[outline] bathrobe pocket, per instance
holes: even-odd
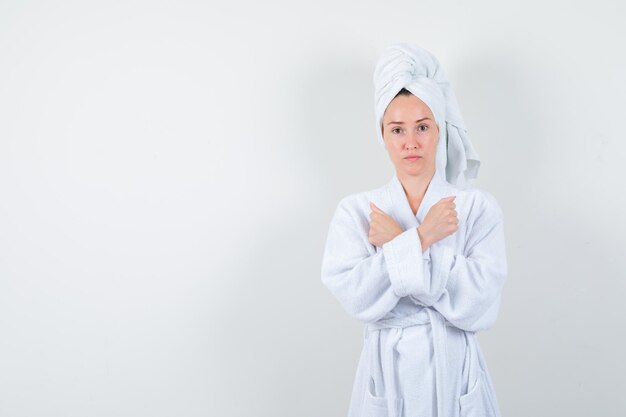
[[[486,375],[481,368],[478,373],[478,377],[466,394],[462,395],[459,400],[460,410],[460,417],[496,417],[496,413],[492,403],[485,379]]]
[[[363,407],[363,417],[388,417],[392,416],[389,412],[389,406],[386,397],[376,395],[375,391],[373,378],[370,377],[369,382],[366,389]],[[394,398],[392,401],[395,408],[395,413],[392,417],[400,417],[402,414],[403,398]]]

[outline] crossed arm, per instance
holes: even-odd
[[[419,235],[415,227],[406,230],[382,246],[382,250],[374,253],[363,228],[358,226],[344,198],[339,204],[330,223],[322,265],[322,282],[338,300],[346,312],[362,322],[373,322],[383,317],[396,306],[400,298],[407,296],[417,304],[435,308],[450,322],[457,327],[469,331],[483,330],[493,326],[499,309],[502,289],[507,273],[502,211],[493,197],[488,195],[471,219],[465,254],[457,254],[449,247],[444,247],[433,257],[429,246],[423,253]]]

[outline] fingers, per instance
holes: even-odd
[[[370,207],[372,210],[372,212],[370,214],[370,219],[374,219],[376,217],[381,216],[388,216],[386,213],[379,208],[372,202],[370,200]]]
[[[447,207],[454,208],[452,209],[456,208],[456,203],[455,205],[454,199],[457,197],[454,195],[452,196],[445,197],[439,200],[439,204],[440,204]]]

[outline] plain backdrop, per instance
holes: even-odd
[[[349,317],[320,281],[320,265],[330,218],[341,196],[382,186],[391,178],[393,166],[375,138],[372,74],[380,52],[392,42],[411,41],[436,54],[454,87],[472,140],[483,162],[476,185],[494,194],[504,211],[509,272],[497,325],[479,336],[504,416],[626,416],[625,306],[626,226],[624,109],[626,96],[625,5],[616,1],[319,1],[314,2],[84,1],[1,1],[0,6],[0,416],[272,416],[345,416],[362,341],[362,324]]]

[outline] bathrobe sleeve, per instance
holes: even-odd
[[[482,191],[484,198],[476,211],[468,217],[468,237],[464,254],[453,254],[451,247],[445,247],[441,255],[425,268],[425,276],[434,282],[435,292],[410,295],[415,302],[435,308],[454,326],[467,331],[485,330],[493,326],[496,320],[501,300],[501,294],[507,274],[507,267],[502,210],[493,196],[486,191]]]
[[[415,277],[423,273],[424,265],[422,256],[413,256],[417,253],[416,249],[420,244],[416,228],[408,229],[383,246],[378,252],[368,239],[368,221],[359,218],[351,213],[349,197],[345,197],[340,202],[330,223],[322,264],[322,282],[338,300],[348,314],[362,322],[373,322],[383,317],[396,306],[401,297],[407,295],[405,283],[415,281]]]

